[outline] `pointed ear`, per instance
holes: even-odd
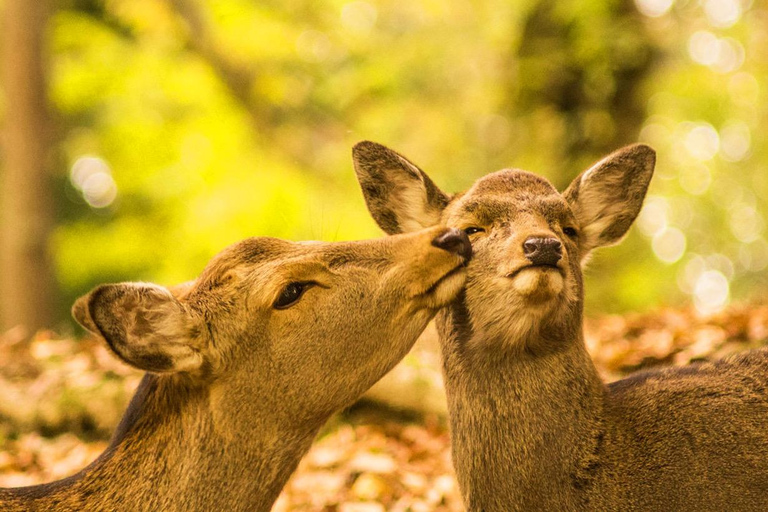
[[[114,353],[128,364],[142,370],[159,373],[184,371],[193,372],[201,369],[205,363],[204,344],[200,336],[202,322],[175,299],[168,289],[151,284],[139,283],[122,283],[100,286],[76,301],[72,309],[73,316],[84,328],[104,338]]]
[[[624,236],[639,213],[651,179],[653,174],[655,162],[655,150],[645,145],[638,144],[623,148],[610,155],[579,175],[562,194],[570,205],[580,226],[579,234],[583,257],[594,248],[616,243]]]
[[[449,202],[449,197],[438,188],[425,173],[404,157],[384,146],[370,141],[363,141],[353,147],[353,157],[355,169],[369,210],[375,221],[386,233],[391,234],[415,231],[437,224],[443,210]]]

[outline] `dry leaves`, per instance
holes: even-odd
[[[337,511],[341,512],[394,511],[459,511],[463,509],[451,465],[448,438],[445,428],[433,417],[420,424],[395,422],[379,413],[358,414],[345,418],[352,423],[343,423],[315,444],[287,485],[282,495],[273,508],[273,512],[300,511]]]
[[[679,310],[667,309],[651,313],[622,316],[611,316],[588,320],[585,327],[586,344],[598,368],[607,380],[614,380],[636,370],[661,365],[683,365],[695,361],[721,358],[733,353],[764,345],[768,336],[768,305],[755,305],[750,307],[736,306],[714,316],[703,318],[690,309]]]
[[[434,412],[441,397],[430,397],[427,393],[441,393],[437,357],[433,348],[435,339],[427,339],[410,355],[392,388],[401,395],[412,388],[418,400],[403,400],[402,395],[389,403],[402,407],[417,407],[419,403],[428,403],[427,410],[415,415],[419,421],[407,421],[385,409],[362,408],[334,418],[300,465],[274,507],[273,512],[302,511],[368,512],[395,511],[463,511],[450,461],[449,440],[444,424]],[[102,452],[141,375],[116,360],[98,341],[57,339],[49,333],[40,333],[27,349],[7,337],[0,339],[0,486],[19,486],[53,480],[75,473]],[[755,305],[748,307],[735,307],[711,318],[698,318],[692,311],[671,309],[640,315],[610,316],[586,321],[585,340],[600,372],[610,381],[637,369],[716,358],[763,345],[768,337],[768,305]],[[382,387],[374,397],[386,401],[386,387]],[[428,331],[426,338],[434,338],[434,331]]]

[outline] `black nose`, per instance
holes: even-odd
[[[463,257],[467,260],[471,259],[472,251],[471,244],[466,234],[461,230],[454,228],[449,228],[432,240],[432,245],[450,252],[455,253]]]
[[[551,237],[544,238],[540,237],[532,237],[525,240],[523,244],[524,253],[527,259],[534,265],[548,265],[555,266],[562,256],[561,252],[562,248],[561,242],[555,238]]]

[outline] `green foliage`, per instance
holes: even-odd
[[[766,130],[766,10],[757,3],[726,1],[739,7],[736,22],[716,18],[697,2],[679,0],[657,18],[641,14],[666,3],[647,0],[532,0],[464,2],[358,0],[350,1],[249,2],[244,0],[70,0],[55,15],[51,29],[51,96],[62,126],[61,151],[69,174],[74,167],[108,174],[85,187],[74,178],[61,191],[61,220],[52,245],[67,303],[98,282],[140,278],[170,284],[195,277],[210,256],[231,242],[253,235],[332,240],[379,236],[368,216],[352,172],[349,148],[360,139],[372,139],[392,146],[421,164],[447,191],[461,190],[482,174],[513,165],[544,174],[560,186],[608,151],[640,139],[659,151],[658,172],[651,189],[653,207],[622,245],[597,255],[588,274],[588,306],[593,310],[619,311],[695,299],[704,311],[722,306],[722,283],[714,272],[726,278],[726,296],[745,297],[765,289],[768,243],[764,240],[767,146],[760,134]],[[83,168],[81,157],[99,157]]]

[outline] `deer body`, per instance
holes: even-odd
[[[25,488],[0,489],[0,503],[5,512],[51,511],[72,512],[78,511],[209,510],[268,510],[302,456],[308,449],[319,427],[279,431],[271,425],[253,425],[253,430],[233,437],[217,426],[210,412],[210,395],[202,388],[192,390],[171,378],[146,375],[110,445],[96,461],[79,473],[62,481]]]
[[[765,431],[768,415],[768,379],[754,375],[758,372],[768,376],[768,353],[764,350],[751,351],[730,360],[639,374],[607,386],[601,382],[582,348],[528,359],[498,357],[493,363],[481,365],[481,372],[461,360],[444,363],[456,470],[469,510],[579,510],[590,511],[633,510],[652,511],[685,510],[694,511],[766,510],[768,506],[768,438]]]
[[[249,239],[220,252],[196,281],[173,291],[143,282],[100,286],[77,302],[72,312],[83,326],[105,339],[112,351],[125,362],[150,372],[145,376],[105,453],[78,474],[60,481],[26,488],[0,489],[0,511],[26,511],[268,511],[327,417],[354,401],[405,355],[436,311],[459,292],[470,251],[469,241],[459,231],[434,228],[398,239],[328,244],[297,244],[266,238]]]
[[[454,465],[465,504],[471,512],[552,510],[563,511],[768,511],[768,350],[756,350],[724,361],[638,374],[608,385],[602,382],[585,347],[582,332],[583,287],[581,265],[592,249],[619,241],[638,213],[654,168],[654,153],[646,146],[632,146],[611,155],[580,175],[561,195],[544,179],[524,171],[504,170],[481,178],[467,192],[451,197],[439,190],[424,172],[393,150],[365,141],[354,148],[356,169],[370,212],[385,231],[392,234],[442,222],[465,230],[472,240],[473,254],[464,292],[437,315],[450,419]]]

